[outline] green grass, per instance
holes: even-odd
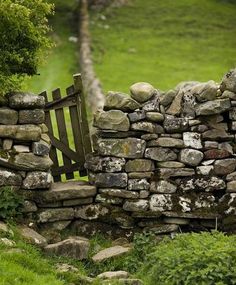
[[[130,85],[138,81],[146,81],[151,83],[156,87],[164,90],[172,88],[180,81],[193,80],[206,81],[212,79],[219,82],[223,75],[229,69],[236,66],[236,5],[224,0],[167,0],[163,1],[157,0],[130,0],[129,5],[118,9],[109,9],[102,11],[100,15],[95,12],[91,12],[91,29],[93,40],[93,52],[96,71],[101,80],[105,91],[116,90],[128,92]],[[106,20],[101,20],[101,14],[106,16]]]

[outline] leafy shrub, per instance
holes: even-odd
[[[172,241],[168,241],[162,242],[155,248],[153,253],[149,257],[149,261],[143,267],[140,274],[141,278],[145,279],[146,283],[145,284],[151,285],[162,284],[175,285],[202,284],[211,285],[215,284],[219,285],[228,284],[226,285],[236,284],[236,249],[235,245],[236,241],[236,236],[227,236],[222,233],[216,232],[212,233],[190,234],[179,235]]]
[[[50,41],[47,36],[49,29],[47,18],[52,12],[53,5],[45,3],[45,0],[0,0],[0,39],[1,37],[0,46],[0,84],[1,88],[0,93],[2,94],[13,90],[19,88],[23,77],[27,75],[33,75],[37,73],[37,68],[42,58],[42,52],[51,45]]]
[[[23,205],[23,199],[13,191],[11,187],[1,187],[0,190],[0,218],[5,219],[9,219],[13,218],[17,216],[21,213],[21,209]]]

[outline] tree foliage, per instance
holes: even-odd
[[[43,57],[43,52],[52,45],[51,41],[47,36],[50,29],[48,23],[48,17],[53,11],[53,5],[46,3],[45,0],[0,0],[0,39],[1,37],[0,46],[0,79],[1,93],[5,93],[19,87],[21,81],[24,76],[37,74],[37,68]]]

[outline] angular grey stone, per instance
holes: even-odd
[[[234,139],[233,136],[228,134],[225,130],[219,129],[213,129],[211,130],[206,131],[202,134],[202,138],[205,140],[214,140],[212,141],[216,140],[219,141],[232,140]]]
[[[195,175],[195,173],[194,169],[190,168],[160,168],[159,170],[159,174],[160,178],[167,179],[171,177],[180,177],[191,176]]]
[[[133,138],[129,138],[125,139],[102,139],[98,140],[97,145],[98,145],[98,149],[97,149],[99,154],[104,155],[120,157],[127,158],[142,158],[146,146],[146,142],[144,140]]]
[[[99,191],[99,193],[104,194],[108,196],[115,197],[131,199],[135,199],[139,198],[139,193],[134,191],[130,191],[122,189],[103,188],[100,188]]]
[[[183,218],[167,217],[163,219],[164,222],[168,224],[184,225],[186,225],[190,223],[190,219],[184,218]]]
[[[199,102],[203,102],[208,101],[215,100],[217,96],[218,85],[212,80],[205,83],[200,83],[192,87],[191,92],[197,99]]]
[[[171,194],[153,194],[150,198],[150,210],[156,212],[171,211],[173,207],[172,196]]]
[[[156,234],[163,234],[167,233],[178,232],[179,230],[179,226],[174,224],[168,224],[170,225],[166,224],[168,225],[162,225],[150,227],[147,227],[143,230],[154,232]]]
[[[236,107],[235,107],[231,108],[231,110],[229,112],[229,118],[232,120],[236,120]]]
[[[230,101],[229,99],[219,99],[212,101],[208,101],[204,103],[198,104],[196,107],[196,113],[198,116],[201,115],[210,115],[219,114],[224,112],[230,109],[231,106]]]
[[[106,157],[96,156],[92,154],[88,154],[86,157],[86,159],[85,168],[94,172],[119,172],[123,170],[125,165],[126,161],[124,158],[108,157]]]
[[[126,163],[125,167],[125,171],[128,172],[150,172],[154,170],[154,164],[151,160],[145,159],[133,159],[135,160],[130,160]]]
[[[97,112],[94,117],[94,121],[93,125],[101,129],[113,130],[120,131],[128,131],[130,126],[130,123],[128,118],[126,114],[119,110],[111,110],[107,112]]]
[[[75,199],[67,200],[63,201],[62,205],[65,207],[78,206],[82,205],[91,204],[93,203],[93,198],[91,197],[87,198],[83,198]]]
[[[147,179],[143,178],[144,179],[129,179],[128,182],[128,190],[148,190],[150,188],[150,184],[148,183]]]
[[[146,178],[150,179],[154,174],[154,172],[130,172],[129,174],[128,172],[128,177],[132,179],[139,179]]]
[[[101,187],[108,188],[112,187],[117,188],[125,188],[127,185],[128,177],[126,173],[97,173],[96,176],[95,182],[96,186]]]
[[[184,146],[183,140],[174,138],[166,137],[160,137],[160,138],[153,140],[149,141],[147,144],[148,147],[154,146],[169,147],[179,148],[183,148]]]
[[[146,141],[153,140],[158,138],[158,134],[145,134],[141,136],[141,139],[146,140]]]
[[[131,123],[137,122],[142,120],[146,118],[146,112],[142,110],[139,110],[132,113],[130,113],[129,112],[128,117]]]
[[[144,82],[140,82],[133,84],[130,88],[131,97],[135,100],[141,103],[148,101],[155,93],[156,92],[154,88],[151,84]]]
[[[19,113],[19,124],[40,124],[44,123],[45,119],[45,113],[43,109],[36,109],[34,110],[20,110]]]
[[[175,97],[177,93],[175,90],[170,90],[168,91],[162,95],[160,97],[160,102],[163,106],[167,106],[172,102]]]
[[[195,191],[195,192],[199,191],[210,192],[220,190],[222,190],[226,188],[226,185],[224,181],[218,177],[212,176],[213,177],[208,177],[192,178],[188,178],[181,180],[179,187],[180,190],[185,191]]]
[[[233,69],[231,70],[223,77],[222,82],[220,87],[222,91],[227,90],[234,92],[236,92],[236,69]]]
[[[151,121],[156,122],[160,122],[164,121],[164,115],[158,112],[147,112],[146,114],[146,118]]]
[[[74,219],[75,214],[74,213],[74,209],[72,208],[58,208],[56,209],[44,209],[39,212],[38,213],[38,218],[37,222],[40,223],[45,223],[57,221],[71,220]]]
[[[143,104],[143,105],[142,109],[146,111],[147,112],[159,112],[159,99],[160,95],[158,94],[156,95],[151,99]]]
[[[150,193],[149,191],[145,190],[140,190],[139,193],[139,198],[142,199],[148,198],[148,197]]]
[[[184,93],[181,89],[176,95],[172,102],[170,106],[166,111],[167,114],[173,115],[175,116],[180,115],[182,108],[182,102]]]
[[[225,90],[222,95],[221,98],[230,98],[232,100],[236,100],[236,93],[234,92],[230,92],[232,91]],[[232,105],[232,102],[231,103]]]
[[[51,185],[53,181],[53,178],[50,172],[43,172],[35,171],[33,172],[28,172],[26,177],[23,182],[23,188],[26,189],[45,189],[50,188]]]
[[[22,212],[24,213],[28,213],[37,212],[38,209],[36,203],[32,201],[24,200],[23,205]]]
[[[131,130],[140,131],[151,133],[154,133],[159,134],[164,133],[164,131],[163,127],[154,123],[143,121],[142,122],[138,122],[131,124]]]
[[[123,93],[117,92],[109,91],[106,97],[106,102],[104,108],[106,110],[116,109],[121,110],[125,112],[128,112],[133,111],[140,108],[141,106],[138,102],[134,100],[128,95]]]
[[[29,146],[21,145],[14,145],[13,147],[13,151],[17,153],[29,153],[30,151],[30,150]]]
[[[130,247],[126,247],[120,246],[117,246],[119,245],[104,249],[100,251],[92,257],[92,260],[95,262],[100,262],[105,261],[111,258],[117,257],[125,254],[129,252],[131,249]]]
[[[161,180],[157,181],[152,181],[151,184],[150,188],[150,192],[155,193],[161,193],[168,194],[175,193],[177,189],[177,186],[174,184],[168,181],[164,180]]]
[[[25,93],[19,92],[17,93],[12,93],[9,98],[9,106],[14,109],[30,109],[43,108],[45,105],[45,98],[42,96],[38,96],[31,93]]]
[[[33,142],[32,145],[32,150],[34,154],[40,156],[44,156],[49,155],[50,150],[51,146],[49,144],[42,140],[38,141],[40,142]]]
[[[236,180],[235,180],[228,182],[227,185],[227,192],[236,192]]]
[[[236,180],[236,172],[233,172],[231,173],[226,176],[226,180],[229,181],[231,181]]]
[[[3,138],[7,138],[25,141],[38,141],[40,140],[41,132],[41,128],[35,125],[0,125],[0,137]]]
[[[157,162],[158,169],[159,168],[181,168],[185,167],[185,164],[182,163],[177,161],[165,161],[163,162]]]
[[[110,214],[110,210],[105,206],[100,204],[90,204],[92,205],[88,205],[75,208],[75,218],[77,218],[85,220],[94,220],[99,219],[106,216]]]
[[[210,166],[198,166],[196,169],[196,173],[200,175],[209,175],[213,172],[214,168],[213,165],[208,165]]]
[[[126,200],[123,206],[123,208],[125,211],[136,212],[143,211],[147,211],[149,208],[149,204],[148,200],[140,199],[138,200]]]
[[[0,124],[7,125],[13,125],[17,124],[18,120],[18,112],[9,108],[5,107],[1,107],[0,110]]]
[[[202,152],[198,150],[190,149],[182,149],[180,152],[180,161],[186,164],[191,166],[195,166],[199,165],[202,160],[204,156]]]
[[[159,147],[154,147],[152,148],[147,148],[145,152],[145,157],[154,160],[159,161],[163,161],[176,160],[177,158],[177,154],[173,151],[171,149]]]
[[[8,139],[4,139],[2,145],[3,150],[4,150],[8,151],[12,149],[13,144],[13,140]]]
[[[100,203],[110,204],[115,205],[122,205],[123,203],[123,199],[118,197],[113,197],[109,196],[111,197],[101,194],[97,194],[96,199],[95,197],[95,202]]]
[[[191,132],[185,132],[183,133],[183,137],[184,145],[187,147],[192,147],[190,148],[200,149],[202,148],[201,135],[199,133]]]
[[[230,173],[235,171],[236,165],[236,159],[232,158],[230,159],[228,159],[216,160],[214,164],[214,172],[218,175],[226,175]]]
[[[0,186],[21,186],[22,182],[22,178],[21,175],[17,173],[7,169],[1,168],[0,169]]]
[[[165,130],[169,133],[180,133],[186,131],[188,128],[188,121],[184,118],[180,118],[172,117],[168,116],[164,121],[164,126]]]
[[[18,226],[18,230],[20,234],[28,243],[42,247],[45,247],[47,245],[47,241],[46,238],[45,238],[34,230],[24,225],[20,225],[22,226]]]
[[[59,242],[54,244],[50,244],[44,248],[45,253],[49,255],[54,255],[68,257],[73,258],[78,260],[82,260],[88,258],[89,249],[90,247],[89,240],[88,240],[84,238],[79,238],[75,237],[77,238],[70,238]]]
[[[205,141],[204,144],[204,148],[207,149],[213,149],[218,148],[218,142],[212,141]]]

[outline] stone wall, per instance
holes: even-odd
[[[109,92],[107,96],[104,111],[96,114],[94,120],[94,126],[98,129],[96,134],[93,138],[95,152],[87,157],[86,167],[89,171],[90,183],[97,185],[98,193],[95,199],[98,217],[105,218],[100,209],[108,213],[110,223],[117,224],[124,229],[152,230],[158,233],[165,233],[189,230],[202,230],[216,228],[231,231],[236,230],[236,161],[235,157],[236,141],[236,69],[226,74],[220,84],[210,81],[205,83],[193,82],[180,83],[174,89],[163,93],[147,83],[136,83],[130,87],[130,96],[117,92]]]
[[[49,157],[50,145],[50,140],[47,132],[47,128],[44,123],[45,117],[44,109],[45,103],[44,97],[26,93],[13,93],[1,100],[0,113],[0,187],[8,186],[21,195],[23,190],[27,191],[31,190],[36,191],[39,189],[49,189],[53,180],[50,171],[50,167],[52,166],[52,162]],[[32,201],[26,201],[24,203],[24,212],[37,212],[37,205]]]

